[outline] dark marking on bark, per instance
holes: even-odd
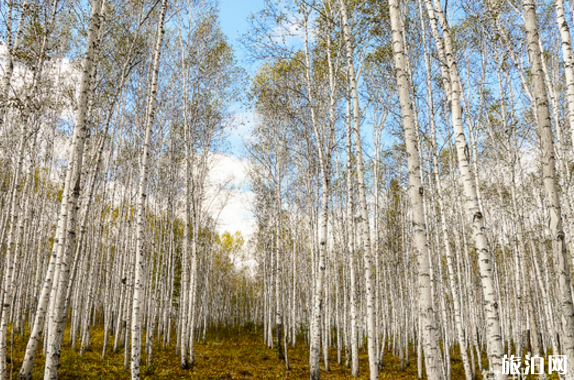
[[[479,220],[483,218],[483,215],[481,211],[477,211],[474,215],[473,220],[474,223],[477,220]]]

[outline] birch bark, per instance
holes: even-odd
[[[561,40],[562,40],[561,47],[564,64],[564,72],[566,80],[566,88],[568,112],[568,118],[572,135],[572,144],[574,144],[574,58],[572,50],[572,43],[570,30],[565,18],[564,0],[556,0],[555,3],[557,25],[560,32]]]
[[[310,103],[311,119],[313,129],[317,142],[317,150],[319,157],[322,197],[319,219],[318,223],[320,227],[319,246],[319,255],[317,265],[317,271],[314,277],[312,312],[310,334],[310,380],[318,380],[320,377],[320,365],[321,355],[320,351],[321,337],[321,317],[323,306],[323,288],[326,264],[328,229],[328,212],[331,176],[332,154],[332,148],[331,144],[334,132],[334,125],[329,126],[328,136],[320,133],[315,108],[315,103],[312,86],[310,48],[309,50],[308,13],[305,19],[304,29],[305,37],[305,75],[307,87],[307,95]]]
[[[426,5],[436,46],[439,56],[443,78],[443,83],[450,101],[452,121],[455,137],[455,141],[458,164],[462,179],[466,206],[468,213],[472,219],[473,235],[478,256],[480,276],[482,284],[485,307],[487,348],[490,370],[501,372],[503,350],[497,294],[494,284],[494,276],[488,244],[486,237],[486,224],[483,212],[480,208],[476,188],[469,161],[470,157],[463,124],[460,88],[460,79],[454,52],[454,48],[448,24],[442,12],[441,5],[437,0],[433,0],[434,4],[429,0],[424,0]],[[501,373],[496,377],[500,380],[505,380],[507,376]],[[437,16],[443,33],[441,38],[439,31]]]
[[[562,223],[562,214],[557,182],[555,163],[554,142],[548,98],[546,92],[539,41],[538,23],[536,19],[536,9],[534,0],[521,0],[524,12],[524,23],[528,48],[528,55],[532,74],[531,84],[537,123],[541,144],[541,154],[543,182],[545,201],[549,216],[548,225],[551,235],[552,247],[558,294],[557,299],[561,306],[563,335],[562,344],[562,353],[566,355],[570,363],[574,363],[574,308],[572,298],[570,267],[566,247],[564,242],[565,238]],[[574,379],[574,366],[569,366],[566,376],[568,380]]]
[[[425,364],[428,379],[435,380],[441,379],[441,369],[442,361],[439,344],[439,338],[435,318],[431,290],[430,265],[423,204],[424,189],[422,183],[420,173],[418,142],[413,116],[413,109],[410,97],[410,85],[404,56],[403,33],[400,17],[399,0],[389,0],[395,73],[402,116],[407,156],[409,188],[412,213],[412,221],[414,232],[414,254],[417,258],[418,268],[418,308],[420,316],[422,336],[422,346],[424,354]]]
[[[20,201],[22,197],[22,181],[21,176],[26,146],[26,140],[27,129],[24,124],[21,130],[21,134],[19,144],[10,198],[8,217],[8,233],[6,251],[4,257],[4,272],[2,286],[0,314],[0,380],[4,380],[7,374],[6,359],[7,332],[10,310],[12,303],[12,299],[14,268],[14,262],[17,253],[15,247],[15,237],[17,229],[16,223],[20,212]]]
[[[351,358],[351,372],[353,377],[359,377],[359,358],[357,338],[357,307],[355,257],[356,252],[355,247],[354,210],[353,187],[352,164],[352,123],[350,99],[347,102],[347,111],[346,152],[347,156],[346,169],[346,194],[347,202],[346,207],[345,234],[347,238],[347,250],[349,269],[349,308],[350,324],[349,328],[350,332]]]
[[[459,346],[465,374],[466,380],[472,380],[473,374],[469,362],[467,347],[467,343],[462,323],[462,311],[458,284],[456,283],[451,242],[448,233],[448,228],[445,213],[444,198],[438,163],[437,150],[436,127],[433,97],[429,92],[428,101],[430,112],[429,120],[431,127],[431,133],[432,155],[431,165],[434,177],[434,182],[436,186],[438,206],[438,212],[440,216],[440,221],[445,255],[447,263],[448,278],[452,293],[456,334]],[[425,65],[427,73],[427,85],[430,92],[431,87],[431,69],[429,55],[427,50],[426,35],[423,31],[423,38],[425,54]],[[422,28],[424,24],[422,4],[419,1],[419,8]]]
[[[48,270],[40,298],[33,328],[27,345],[25,359],[19,377],[27,379],[31,377],[31,372],[36,350],[48,305],[48,298],[52,290],[52,286],[59,259],[63,254],[66,241],[66,228],[68,227],[68,235],[76,233],[69,227],[75,227],[74,223],[68,224],[68,219],[75,219],[77,196],[71,187],[79,186],[83,152],[88,127],[86,122],[91,93],[92,76],[95,57],[99,48],[99,31],[101,27],[102,0],[93,0],[92,5],[92,11],[88,33],[87,45],[83,63],[77,119],[72,140],[72,144],[62,199],[56,235],[57,241],[54,246]],[[45,378],[57,378],[57,373],[59,362],[59,351],[54,343],[46,358]],[[52,342],[56,343],[56,336],[51,336]]]
[[[372,256],[373,252],[371,243],[370,228],[366,193],[365,174],[361,136],[360,132],[361,116],[358,90],[357,87],[357,76],[355,70],[353,56],[353,49],[350,32],[347,8],[343,0],[339,0],[340,8],[343,21],[343,35],[347,61],[348,76],[350,81],[350,87],[353,100],[353,133],[355,142],[357,173],[357,182],[359,198],[361,237],[364,252],[363,253],[365,280],[366,304],[367,345],[368,351],[370,375],[371,380],[378,380],[378,369],[375,333],[375,290],[373,286]]]
[[[132,343],[131,362],[131,379],[139,380],[140,376],[141,351],[142,347],[142,321],[144,300],[145,260],[144,244],[145,236],[145,217],[144,213],[146,194],[146,186],[151,134],[156,112],[157,102],[158,82],[162,44],[164,35],[164,24],[169,0],[162,0],[153,56],[152,76],[148,98],[144,130],[145,135],[141,157],[141,161],[136,210],[136,242],[134,284],[131,323],[131,339]]]

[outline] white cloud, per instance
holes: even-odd
[[[33,69],[14,56],[13,61],[13,71],[11,76],[9,97],[24,99],[33,91],[39,103],[49,99],[52,105],[44,108],[37,116],[38,137],[39,147],[38,157],[43,156],[46,149],[52,149],[55,156],[56,168],[50,171],[50,179],[55,182],[61,182],[64,168],[68,158],[71,144],[70,129],[75,123],[76,115],[75,106],[79,92],[81,72],[68,58],[56,58],[43,62],[42,71],[42,81],[33,86]],[[18,124],[10,123],[5,123],[0,131],[0,148],[2,154],[10,155],[11,148],[10,143],[14,141],[15,129]],[[4,41],[0,41],[0,76],[6,75],[8,53],[7,46]],[[9,110],[9,118],[18,114]],[[47,141],[54,141],[53,148]],[[69,128],[64,132],[65,128],[59,125],[64,125]]]
[[[233,150],[237,152],[241,151],[243,147],[243,141],[244,137],[249,136],[252,130],[257,122],[257,113],[249,111],[243,112],[237,112],[234,118],[234,128],[230,130],[230,135],[228,140],[231,144]]]
[[[232,198],[227,206],[222,211],[220,215],[220,221],[219,228],[220,232],[227,231],[234,233],[237,231],[241,232],[244,238],[246,238],[252,235],[254,231],[254,219],[249,209],[249,203],[250,193],[242,193],[231,197]]]
[[[301,15],[291,14],[288,19],[283,21],[275,26],[269,33],[269,38],[275,43],[285,48],[295,50],[304,48],[305,34],[305,23],[303,18]],[[313,12],[309,14],[309,18],[307,21],[307,35],[310,45],[316,38],[316,21],[317,15]]]
[[[224,184],[229,191],[215,193],[212,189],[212,193],[216,198],[210,211],[214,217],[218,217],[219,224],[218,228],[220,232],[228,231],[234,233],[240,230],[244,238],[248,238],[254,231],[254,218],[249,210],[253,194],[244,187],[247,179],[247,167],[248,163],[226,154],[213,154],[214,165],[209,173],[208,180],[214,189]]]
[[[232,233],[240,230],[246,241],[254,230],[254,219],[249,209],[253,194],[245,188],[247,177],[247,162],[226,154],[210,154],[213,165],[208,175],[207,181],[207,202],[211,204],[209,211],[213,217],[218,217],[219,225],[218,232],[228,231]],[[45,72],[53,81],[52,94],[64,99],[69,96],[69,91],[73,91],[73,96],[78,97],[81,72],[67,59],[60,59],[46,65]],[[242,137],[248,135],[256,122],[256,115],[252,112],[237,113],[237,127],[232,132],[234,149],[242,145]],[[16,62],[14,70],[12,85],[16,92],[21,91],[31,80],[31,71],[26,67]],[[71,140],[69,135],[55,134],[55,153],[58,162],[63,163],[68,159]],[[76,117],[72,102],[68,99],[66,105],[57,110],[54,116],[69,125],[73,125]],[[0,74],[3,74],[5,69],[6,45],[0,40]],[[55,182],[60,182],[63,172],[57,170],[51,172],[51,179]],[[122,190],[124,185],[111,181],[107,184],[110,188],[119,185]],[[153,205],[157,200],[150,196],[147,201]],[[116,192],[118,199],[113,201],[119,202],[121,191]],[[5,135],[8,131],[1,131],[0,135]]]

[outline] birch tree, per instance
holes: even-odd
[[[371,234],[367,204],[366,193],[365,175],[360,127],[361,122],[359,96],[357,85],[357,76],[355,70],[353,56],[353,50],[347,13],[347,7],[343,0],[339,0],[343,24],[343,35],[347,61],[347,68],[352,98],[353,135],[355,140],[356,159],[359,200],[361,238],[364,252],[363,254],[365,278],[367,318],[367,333],[370,376],[371,380],[378,380],[378,367],[375,343],[375,302],[374,298],[375,294],[375,290],[373,286],[372,263],[372,255]]]
[[[87,116],[89,102],[92,95],[93,68],[95,59],[99,46],[98,39],[102,21],[103,2],[95,0],[92,4],[86,51],[83,62],[78,110],[66,174],[57,230],[56,229],[57,243],[50,259],[51,264],[45,280],[37,310],[38,327],[42,324],[45,315],[49,293],[59,296],[55,304],[58,308],[51,313],[49,324],[53,328],[52,333],[48,338],[50,343],[46,358],[45,378],[57,378],[60,353],[61,340],[65,323],[66,313],[63,305],[65,296],[64,283],[67,287],[67,277],[57,284],[59,293],[52,292],[55,271],[66,273],[61,267],[67,265],[65,254],[66,242],[71,247],[75,234],[75,221],[77,213],[76,205],[79,197],[80,175],[82,168],[84,145],[88,133]],[[33,343],[30,351],[35,352],[35,346],[39,337],[34,332],[29,341]],[[31,369],[19,376],[29,378]]]
[[[146,188],[150,143],[153,125],[155,120],[157,103],[158,81],[162,46],[164,34],[164,26],[168,5],[168,0],[162,0],[153,55],[153,61],[151,71],[151,78],[144,122],[144,136],[139,178],[138,189],[136,224],[137,226],[133,299],[131,329],[131,378],[135,380],[140,378],[140,371],[142,340],[142,323],[145,269],[144,241],[145,237],[145,210]]]
[[[479,256],[480,271],[485,305],[485,313],[487,321],[487,346],[490,368],[494,371],[501,371],[503,349],[497,295],[494,288],[494,277],[486,234],[486,228],[484,214],[480,208],[475,184],[469,162],[469,151],[462,122],[462,108],[460,100],[460,79],[451,36],[449,26],[444,15],[440,4],[425,0],[427,10],[435,43],[439,56],[443,86],[446,92],[451,105],[452,124],[455,135],[457,158],[464,190],[466,207],[469,215],[472,216],[473,235],[477,252]],[[442,30],[442,37],[439,31],[439,23]],[[501,374],[499,378],[504,380],[505,376]]]
[[[426,225],[423,204],[424,188],[421,182],[420,174],[418,142],[414,121],[410,93],[410,83],[405,63],[399,3],[395,0],[391,0],[389,4],[393,38],[393,49],[398,93],[400,101],[408,163],[409,179],[409,192],[413,214],[414,242],[415,253],[418,263],[418,286],[419,310],[421,321],[421,328],[426,371],[429,379],[442,379],[441,366],[442,368],[438,333],[434,314],[430,280],[430,266],[426,230]]]
[[[574,313],[571,286],[570,267],[566,247],[564,242],[565,236],[562,223],[562,214],[556,178],[554,140],[552,129],[548,99],[546,93],[539,45],[538,24],[536,18],[536,11],[534,2],[527,0],[523,0],[524,20],[528,50],[528,56],[531,68],[532,82],[533,105],[536,110],[536,120],[539,132],[541,144],[541,156],[545,206],[548,210],[548,226],[552,239],[552,247],[555,271],[557,276],[556,281],[556,288],[558,292],[557,299],[561,307],[563,333],[562,350],[570,362],[574,360]],[[574,378],[574,368],[569,368],[566,378],[570,379]]]

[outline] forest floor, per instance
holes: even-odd
[[[289,354],[291,369],[286,372],[284,362],[277,359],[275,350],[267,348],[263,343],[261,329],[224,329],[209,333],[205,342],[196,343],[196,363],[192,370],[181,370],[179,359],[175,349],[175,339],[169,348],[159,349],[154,344],[153,363],[149,366],[144,362],[148,355],[143,351],[142,379],[309,379],[309,355],[308,346],[301,344],[294,348],[290,347]],[[103,329],[95,329],[92,334],[90,347],[83,356],[72,351],[68,333],[63,344],[59,375],[60,380],[85,379],[111,379],[118,380],[130,378],[130,371],[123,368],[124,358],[123,348],[113,353],[113,337],[110,342],[105,360],[101,359],[103,339]],[[410,365],[402,372],[399,359],[386,352],[383,366],[379,379],[417,380],[417,358],[413,354],[410,358]],[[9,379],[16,379],[22,362],[26,342],[22,336],[14,335],[14,344],[8,346],[8,357],[13,359],[8,366]],[[336,347],[330,351],[330,371],[321,373],[321,378],[330,380],[351,379],[350,370],[343,365],[338,365]],[[368,379],[368,360],[366,350],[360,350],[360,379]],[[34,368],[33,379],[42,379],[45,357],[39,352]],[[453,357],[453,380],[464,379],[461,360]]]

